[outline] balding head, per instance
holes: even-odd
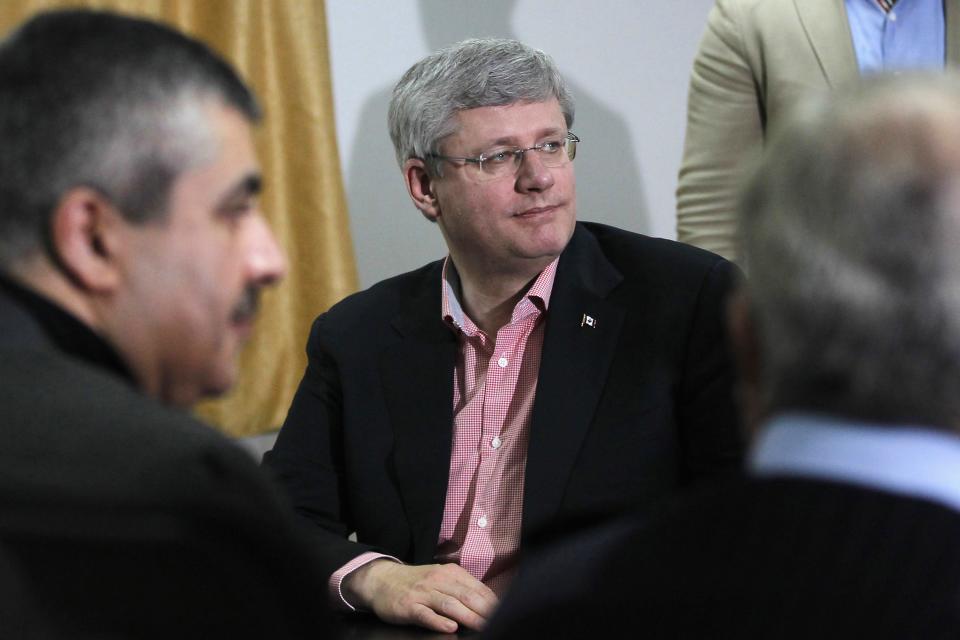
[[[960,174],[960,80],[935,76],[870,80],[852,92],[801,107],[793,120],[773,136],[762,163],[745,192],[741,214],[742,234],[751,272],[750,295],[759,342],[762,402],[767,410],[811,410],[882,422],[921,423],[951,428],[960,425]]]

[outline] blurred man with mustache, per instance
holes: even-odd
[[[648,508],[682,486],[713,482],[738,467],[740,448],[731,396],[731,373],[722,338],[721,310],[736,267],[706,251],[576,220],[574,161],[579,139],[573,131],[574,100],[549,56],[514,40],[464,40],[411,66],[394,89],[388,119],[396,154],[412,203],[443,234],[449,257],[379,284],[340,303],[315,322],[308,344],[309,365],[277,443],[264,462],[277,471],[316,537],[330,580],[331,600],[340,606],[366,609],[391,622],[419,624],[439,631],[481,627],[514,573],[520,549],[539,533],[560,535],[581,520],[599,520],[627,510]],[[601,163],[605,150],[587,148]]]
[[[37,15],[0,42],[0,424],[5,438],[0,453],[0,511],[5,517],[19,509],[49,512],[53,530],[104,511],[137,527],[137,514],[178,522],[177,527],[200,527],[207,515],[224,526],[268,529],[306,567],[283,501],[245,453],[182,411],[201,398],[228,391],[237,376],[237,353],[252,327],[259,291],[282,278],[286,262],[257,205],[261,179],[250,130],[260,115],[255,98],[229,65],[200,43],[157,23],[95,11],[58,11]],[[159,553],[132,555],[128,563],[143,570],[142,579],[114,586],[117,591],[63,626],[82,637],[86,622],[101,617],[107,626],[93,630],[137,637],[132,627],[108,625],[126,615],[116,600],[147,586],[150,567],[177,576],[177,553],[164,568]],[[40,577],[41,558],[28,557],[30,535],[11,543],[28,582],[40,584],[40,605],[52,585]],[[100,569],[113,562],[108,549],[83,577],[64,565],[57,580],[86,579],[92,595],[107,587],[98,579]],[[172,602],[159,600],[156,633],[187,631],[161,624],[177,622]],[[62,588],[63,600],[44,615],[55,623],[72,595]],[[182,572],[191,583],[205,579],[199,566]],[[211,604],[232,586],[225,582],[209,592]],[[166,530],[156,522],[148,531],[161,539]],[[171,581],[170,594],[187,589]],[[237,604],[234,619],[249,613]],[[68,560],[82,562],[83,554],[73,553]],[[236,543],[228,531],[221,544]]]

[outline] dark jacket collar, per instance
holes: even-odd
[[[135,385],[133,377],[123,361],[117,353],[105,340],[77,318],[48,299],[0,274],[0,349],[53,349],[66,355],[107,371]]]

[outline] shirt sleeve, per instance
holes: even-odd
[[[331,606],[335,609],[343,611],[357,611],[356,606],[348,601],[344,595],[341,588],[343,580],[354,571],[377,559],[387,559],[400,563],[398,559],[388,555],[375,552],[365,552],[355,558],[333,573],[330,578],[328,584]]]

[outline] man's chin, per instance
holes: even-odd
[[[235,319],[231,323],[230,328],[231,332],[235,335],[238,343],[242,345],[249,341],[253,331],[254,323],[254,316],[246,316],[248,317]]]
[[[205,397],[212,399],[223,397],[228,394],[234,389],[238,376],[238,367],[236,361],[233,361],[229,367],[225,367],[214,376],[205,390]]]
[[[202,379],[201,384],[196,385],[192,391],[185,389],[185,395],[192,395],[191,406],[201,402],[218,400],[228,396],[235,388],[238,377],[239,367],[234,359],[228,364],[224,363],[215,371],[210,372]]]

